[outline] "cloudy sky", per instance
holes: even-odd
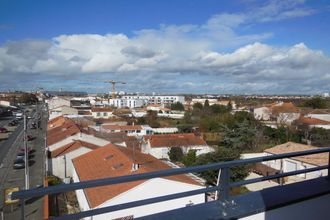
[[[311,1],[297,0],[272,0],[268,1],[252,0],[221,1],[217,0],[168,0],[164,1],[144,0],[118,1],[102,0],[86,1],[80,0],[32,1],[0,0],[0,90],[16,89],[27,90],[42,87],[49,90],[62,90],[100,92],[108,91],[110,86],[102,81],[109,79],[125,81],[127,85],[119,85],[117,89],[132,92],[189,93],[230,93],[289,94],[315,94],[330,91],[330,2],[326,0]]]

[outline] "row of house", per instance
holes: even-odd
[[[49,120],[47,134],[48,168],[52,174],[61,178],[65,183],[91,180],[164,170],[173,168],[166,159],[169,149],[173,147],[181,147],[185,153],[191,150],[196,150],[197,154],[206,153],[208,148],[204,140],[192,134],[167,134],[157,135],[145,134],[140,136],[141,126],[135,126],[105,125],[102,131],[94,130],[95,126],[87,122],[79,122],[66,117],[60,116]],[[111,185],[75,191],[81,211],[89,210],[138,200],[205,188],[204,182],[190,174],[184,174],[175,176]],[[100,219],[135,218],[205,202],[205,194],[196,195],[154,204],[116,211],[91,217],[90,219]],[[134,128],[135,135],[128,133]],[[104,132],[107,128],[111,132]],[[162,154],[156,153],[160,151]]]
[[[286,103],[282,102],[275,103],[266,105],[259,107],[253,109],[254,117],[258,120],[264,121],[268,125],[272,126],[283,125],[290,125],[294,123],[299,124],[305,125],[311,128],[315,127],[327,129],[330,129],[330,112],[323,110],[313,109],[315,110],[301,109],[297,108],[294,104],[290,102]]]

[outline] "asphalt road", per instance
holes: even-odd
[[[9,137],[7,140],[0,144],[0,159],[2,166],[0,166],[0,212],[3,211],[4,216],[4,220],[21,219],[21,213],[20,204],[8,205],[4,205],[4,190],[13,187],[18,187],[21,189],[25,189],[25,180],[24,169],[17,170],[13,169],[13,162],[20,148],[24,147],[23,138],[23,124],[22,122]],[[32,163],[29,167],[29,178],[30,188],[32,188],[43,184],[45,168],[45,163],[44,140],[46,128],[46,120],[43,116],[41,125],[41,129],[29,129],[33,120],[28,120],[27,134],[36,137],[33,141],[28,141],[28,146],[35,150],[31,159]],[[43,198],[36,198],[25,201],[25,215],[27,220],[38,220],[43,218]]]

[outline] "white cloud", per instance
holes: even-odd
[[[215,91],[221,88],[231,91],[237,90],[262,91],[288,91],[307,92],[325,90],[330,81],[330,59],[320,51],[312,50],[302,43],[287,47],[280,47],[259,43],[264,39],[271,37],[272,33],[263,33],[242,35],[235,31],[243,25],[278,20],[308,15],[315,12],[302,6],[303,1],[291,1],[274,1],[245,13],[233,14],[225,13],[213,16],[203,24],[197,25],[161,25],[159,29],[147,29],[136,31],[132,37],[121,34],[108,34],[104,35],[92,34],[60,35],[49,41],[41,41],[35,40],[11,42],[0,46],[0,74],[10,77],[9,73],[18,74],[37,74],[42,78],[63,76],[78,79],[83,74],[84,76],[98,74],[110,74],[119,78],[131,79],[137,84],[142,84],[138,89],[182,89],[187,88],[197,91],[204,89]],[[237,48],[232,52],[223,52],[229,48]]]

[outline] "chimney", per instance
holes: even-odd
[[[132,172],[137,171],[139,168],[139,164],[133,163],[132,166]]]

